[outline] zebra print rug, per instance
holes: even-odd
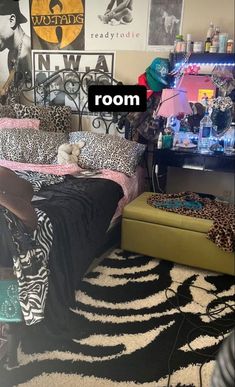
[[[149,387],[165,386],[190,387],[209,386],[215,360],[220,344],[230,331],[234,323],[234,292],[233,277],[199,270],[152,258],[124,252],[120,250],[114,250],[106,256],[85,277],[79,290],[76,294],[76,307],[72,310],[78,331],[80,327],[87,328],[87,334],[84,338],[75,337],[68,343],[61,346],[58,342],[53,344],[45,341],[31,351],[19,350],[20,367],[10,370],[0,369],[1,386],[42,387],[64,386],[69,387],[81,386],[88,387],[130,387],[138,385]]]

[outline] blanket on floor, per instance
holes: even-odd
[[[157,193],[150,196],[147,201],[148,204],[156,208],[167,211],[198,218],[213,220],[213,225],[208,234],[208,238],[212,241],[219,247],[225,251],[231,252],[235,251],[235,213],[234,206],[226,202],[219,201],[210,197],[190,192],[180,192],[182,193],[168,194],[163,194]]]

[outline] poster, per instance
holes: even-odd
[[[33,50],[33,67],[34,85],[43,82],[51,76],[53,77],[46,83],[47,89],[42,90],[40,87],[35,91],[34,99],[39,104],[44,104],[44,99],[46,95],[46,104],[69,106],[75,114],[78,113],[78,108],[85,114],[90,114],[87,105],[87,86],[99,77],[98,70],[99,70],[112,77],[114,76],[114,53],[110,52],[96,52],[74,51],[53,51]],[[87,76],[82,88],[78,82],[88,70],[95,70]],[[102,83],[110,84],[108,77],[102,76]],[[66,88],[67,93],[63,92]]]
[[[58,50],[84,50],[84,30],[85,8],[85,0],[30,0],[31,6],[31,19],[32,41],[32,48],[35,49]]]
[[[146,44],[147,25],[148,19],[148,8],[149,0],[145,0],[143,6],[143,0],[100,0],[96,1],[92,0],[86,0],[85,46],[85,50],[145,50]]]
[[[181,29],[183,14],[184,0],[151,0],[149,11],[148,36],[148,40],[147,45],[149,50],[163,51],[170,50],[173,46],[176,35],[181,33]]]
[[[1,23],[5,27],[1,29],[0,36],[0,61],[1,65],[0,80],[1,87],[5,84],[9,76],[10,69],[17,67],[17,71],[23,72],[23,73],[31,71],[31,50],[30,27],[29,6],[29,2],[22,0],[18,1],[8,0],[0,0],[0,7]]]

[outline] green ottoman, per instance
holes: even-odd
[[[235,258],[234,253],[225,252],[207,238],[207,233],[212,225],[212,221],[172,213],[157,209],[147,204],[147,198],[152,195],[152,192],[145,192],[127,205],[124,209],[122,221],[122,238],[121,245],[122,249],[150,256],[204,269],[234,275],[235,273]]]

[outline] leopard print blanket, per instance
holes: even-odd
[[[167,211],[198,218],[208,219],[213,221],[213,225],[207,234],[209,239],[215,243],[219,247],[225,251],[231,252],[235,251],[235,211],[234,206],[228,203],[224,202],[191,192],[180,192],[182,193],[170,194],[163,194],[157,193],[150,196],[147,200],[148,204],[156,208]]]

